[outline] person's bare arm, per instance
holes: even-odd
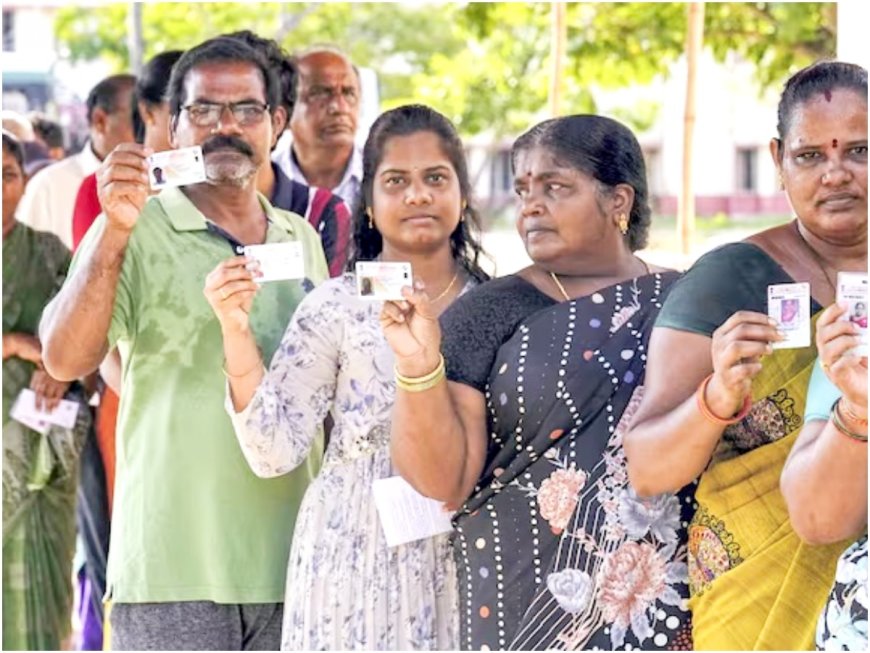
[[[110,327],[117,286],[129,238],[148,195],[148,178],[145,158],[150,151],[138,144],[122,144],[107,157],[98,173],[98,188],[101,204],[107,219],[102,229],[96,236],[96,243],[79,263],[78,268],[43,313],[39,331],[43,349],[43,359],[46,369],[54,378],[70,381],[88,374],[96,369],[105,357],[108,349],[107,337]]]
[[[2,342],[2,356],[3,360],[12,357],[20,358],[31,362],[41,368],[42,362],[41,344],[37,336],[26,333],[18,332],[3,333]]]
[[[708,408],[716,417],[729,418],[737,413],[751,390],[752,379],[761,371],[760,357],[771,351],[769,343],[780,337],[766,315],[740,310],[733,315],[710,337],[668,328],[654,328],[650,342],[643,400],[623,441],[631,485],[640,496],[652,496],[665,492],[675,492],[693,480],[706,468],[724,430],[724,426],[706,419],[698,408],[695,392],[705,377],[713,372],[705,397]]]
[[[453,382],[444,382],[431,389],[420,393],[413,393],[398,389],[394,406],[391,436],[391,454],[394,464],[402,477],[423,495],[443,501],[451,508],[459,507],[471,493],[482,472],[486,453],[486,427],[485,400],[479,391],[466,385]]]
[[[807,421],[800,433],[782,471],[780,486],[787,505],[792,526],[802,539],[811,544],[826,544],[853,537],[866,527],[868,503],[867,490],[867,443],[854,440],[839,431],[831,419]],[[844,310],[836,305],[826,309],[817,322],[816,339],[820,360],[828,366],[826,373],[843,394],[840,400],[840,414],[847,429],[855,433],[867,435],[867,359],[846,353],[858,344],[855,326],[848,322],[838,322]]]
[[[393,462],[403,478],[423,495],[443,501],[452,509],[461,505],[470,494],[478,480],[485,462],[487,434],[486,429],[485,398],[478,390],[465,385],[444,380],[431,388],[420,392],[412,392],[398,388],[394,405],[391,436],[391,453]],[[386,302],[381,315],[381,323],[386,337],[396,356],[396,368],[405,377],[421,377],[433,371],[440,363],[440,327],[424,293],[418,291],[405,293],[406,302]]]
[[[225,369],[234,409],[238,412],[243,411],[251,401],[265,374],[264,364],[251,328],[249,319],[254,297],[259,288],[254,279],[255,274],[259,274],[255,261],[242,255],[222,261],[207,277],[203,292],[220,323],[224,347]]]

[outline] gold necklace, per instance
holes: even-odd
[[[559,280],[556,274],[552,271],[550,271],[549,274],[552,279],[567,302],[572,300],[567,293],[563,285]],[[638,257],[634,257],[643,264],[646,274],[650,274],[651,270],[646,262]]]
[[[452,288],[457,280],[459,275],[459,270],[457,270],[452,279],[444,291],[431,301],[433,303],[437,302],[445,297]]]
[[[566,301],[570,301],[570,298],[567,293],[564,287],[554,272],[550,271],[550,276],[560,291]]]

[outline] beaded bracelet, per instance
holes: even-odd
[[[433,371],[425,375],[418,377],[409,377],[401,375],[394,366],[394,369],[397,387],[409,392],[421,392],[429,389],[437,385],[442,379],[446,377],[445,361],[442,355],[439,354],[439,363]]]
[[[699,410],[704,417],[709,421],[717,425],[726,426],[738,423],[748,415],[752,406],[751,396],[747,394],[740,410],[737,414],[730,418],[720,418],[712,412],[706,402],[705,396],[707,388],[714,374],[710,374],[702,382],[699,386],[696,392],[696,402]]]
[[[868,441],[868,436],[866,432],[862,434],[852,431],[843,423],[842,416],[840,412],[840,400],[839,398],[833,403],[831,414],[831,420],[834,426],[844,435],[856,441],[867,443]]]

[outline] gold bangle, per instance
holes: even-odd
[[[410,392],[422,392],[438,385],[446,376],[445,362],[443,355],[439,354],[439,363],[433,371],[423,376],[417,377],[409,377],[401,375],[395,367],[394,368],[397,388]]]
[[[425,375],[418,377],[407,377],[399,373],[398,369],[394,366],[395,377],[398,384],[409,385],[416,385],[425,384],[437,378],[445,373],[445,361],[443,355],[439,353],[439,363],[433,371]]]
[[[233,374],[229,373],[226,369],[226,362],[224,359],[224,364],[220,367],[225,377],[232,379],[243,378],[247,377],[255,371],[263,367],[262,361],[258,361],[258,363],[252,368],[246,372],[242,374]]]
[[[842,416],[840,412],[840,400],[838,399],[833,405],[831,413],[831,420],[837,430],[848,437],[856,441],[867,443],[868,441],[868,436],[866,432],[862,434],[852,431],[843,423]]]
[[[397,388],[414,393],[426,391],[438,385],[446,376],[445,371],[443,366],[438,366],[439,374],[433,378],[421,383],[409,384],[397,378],[396,381]]]
[[[841,415],[852,421],[852,423],[856,423],[861,426],[867,427],[868,421],[866,416],[862,418],[853,411],[849,409],[849,402],[845,405],[838,401],[838,406],[841,411]]]

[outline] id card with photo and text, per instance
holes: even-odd
[[[206,182],[206,176],[201,146],[195,146],[183,148],[158,152],[148,157],[149,179],[153,189],[158,190],[168,187],[177,187]]]
[[[868,275],[864,273],[852,272],[839,272],[837,279],[837,294],[836,299],[838,303],[843,302],[849,305],[847,311],[840,319],[845,321],[847,320],[858,328],[861,344],[848,353],[860,356],[868,356]]]
[[[402,288],[408,286],[413,288],[413,280],[411,264],[407,262],[389,262],[367,261],[365,262],[357,262],[355,268],[356,273],[358,297],[365,300],[392,301],[400,301],[404,299],[401,293]]]
[[[777,284],[768,286],[768,316],[776,321],[778,330],[785,336],[784,340],[772,343],[773,349],[800,348],[811,346],[810,323],[810,284],[805,282],[786,284]]]

